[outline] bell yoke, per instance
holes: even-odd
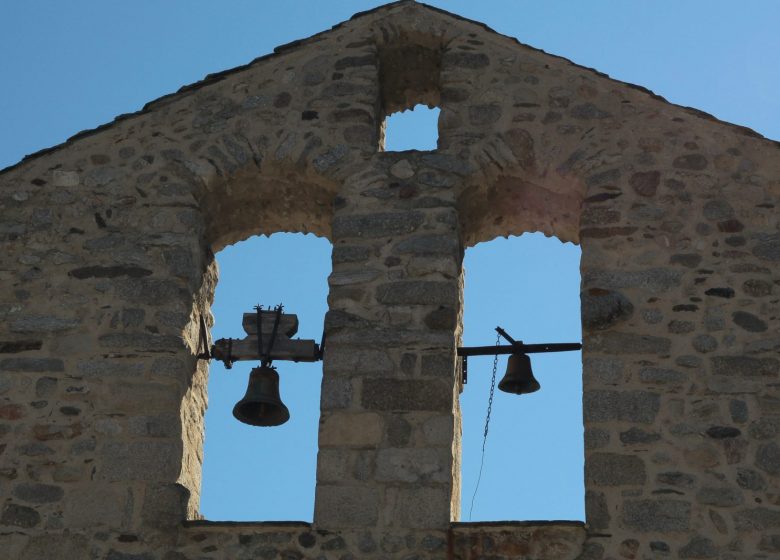
[[[255,306],[255,313],[244,313],[242,325],[248,336],[243,339],[218,339],[209,350],[205,323],[201,320],[201,347],[208,349],[198,356],[203,359],[219,359],[228,370],[236,360],[261,360],[261,366],[251,370],[247,390],[243,398],[233,408],[233,416],[241,422],[253,426],[277,426],[289,421],[290,413],[280,396],[278,371],[271,364],[274,359],[296,361],[317,361],[322,359],[325,346],[324,336],[319,346],[313,340],[290,339],[298,330],[298,320],[296,315],[284,314],[282,304],[264,311],[261,305]],[[461,382],[466,385],[468,378],[468,356],[509,354],[506,373],[498,385],[499,390],[512,394],[528,394],[540,390],[540,384],[533,375],[529,353],[542,353],[580,350],[582,345],[578,343],[525,344],[515,340],[500,326],[496,330],[510,345],[501,345],[457,348],[457,355],[461,357]],[[270,334],[264,334],[270,328]]]

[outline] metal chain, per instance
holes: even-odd
[[[475,498],[478,491],[482,475],[484,464],[487,438],[489,430],[489,425],[491,417],[498,361],[498,353],[496,353],[494,358],[489,396],[483,438],[480,467],[476,485],[472,498],[469,513],[469,520],[471,521]],[[499,344],[501,335],[499,334],[496,339],[496,348]]]

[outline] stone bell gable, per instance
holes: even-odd
[[[780,553],[780,149],[774,141],[530,47],[441,10],[406,0],[383,6],[233,70],[217,74],[0,172],[0,552],[0,557],[135,560],[258,558],[542,558],[559,560],[625,558],[771,558]],[[483,524],[460,523],[460,372],[455,353],[461,330],[464,249],[496,237],[536,231],[581,244],[586,523],[521,520]],[[200,317],[208,318],[217,277],[214,253],[251,235],[279,232],[312,232],[333,242],[324,360],[314,523],[223,523],[200,520],[199,499],[208,364],[196,358]],[[430,151],[383,152],[384,117],[419,103],[440,107],[438,149]]]

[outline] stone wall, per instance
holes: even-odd
[[[517,43],[476,24],[419,4],[400,2],[362,15],[341,26],[151,103],[141,111],[22,162],[0,173],[0,277],[5,288],[0,305],[0,548],[10,558],[106,558],[112,560],[180,560],[200,558],[664,558],[769,558],[780,553],[780,337],[780,219],[780,158],[777,144],[695,111],[670,105],[653,94]],[[454,351],[461,335],[463,249],[480,241],[537,230],[582,245],[582,291],[586,524],[570,523],[457,524],[460,462],[459,375]],[[252,234],[311,231],[333,241],[314,524],[224,524],[197,520],[207,367],[196,359],[199,317],[207,318],[217,276],[213,253]],[[382,153],[384,116],[419,102],[441,106],[439,147],[433,152]]]

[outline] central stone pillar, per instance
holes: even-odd
[[[315,513],[315,524],[321,528],[372,528],[443,529],[460,513],[460,419],[458,398],[460,381],[455,352],[460,333],[462,298],[462,248],[453,192],[458,179],[453,159],[428,152],[377,153],[366,171],[348,180],[336,202],[333,230],[333,271],[330,277],[329,311],[327,316]]]

